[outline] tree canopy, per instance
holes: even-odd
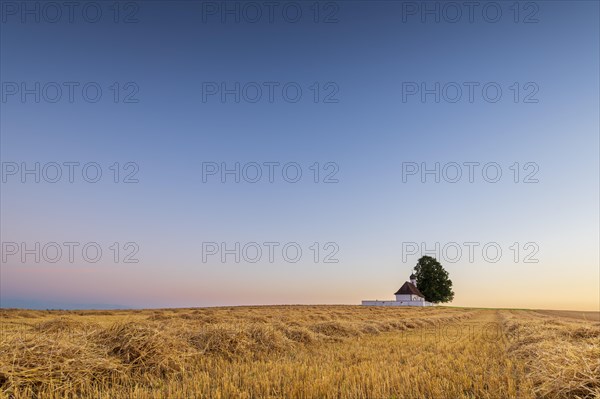
[[[435,258],[428,256],[424,256],[419,259],[415,268],[415,273],[418,289],[424,296],[426,301],[435,303],[450,302],[454,297],[454,293],[452,290],[452,282],[449,278],[449,274]]]

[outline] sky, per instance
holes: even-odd
[[[0,150],[2,178],[0,189],[1,233],[0,306],[49,308],[128,307],[136,308],[271,304],[359,304],[362,299],[392,299],[422,254],[436,256],[451,276],[457,306],[600,310],[599,207],[599,2],[592,1],[477,2],[472,8],[468,2],[322,1],[260,2],[166,1],[103,1],[59,3],[1,1],[0,6]]]

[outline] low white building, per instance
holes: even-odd
[[[410,281],[406,281],[398,291],[394,294],[396,299],[392,301],[366,300],[362,300],[362,305],[367,306],[430,306],[434,305],[430,302],[425,301],[423,294],[419,291],[416,285],[416,276],[411,273]]]

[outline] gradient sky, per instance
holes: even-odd
[[[156,307],[302,303],[359,303],[363,299],[388,299],[408,277],[420,254],[403,255],[403,243],[441,244],[479,242],[471,262],[465,248],[458,262],[439,256],[454,283],[455,306],[470,306],[599,310],[599,4],[594,1],[540,1],[520,4],[518,16],[512,2],[481,3],[470,23],[466,7],[458,23],[448,8],[437,23],[433,14],[419,14],[423,7],[443,7],[441,2],[349,1],[318,3],[317,23],[313,1],[277,2],[272,24],[262,1],[263,19],[253,24],[249,15],[206,14],[223,2],[177,1],[121,2],[116,24],[112,1],[98,1],[103,15],[97,23],[88,22],[77,7],[71,23],[64,8],[61,20],[53,24],[53,10],[40,10],[40,22],[11,8],[26,3],[2,1],[0,36],[0,78],[2,85],[0,153],[3,167],[68,162],[95,162],[102,167],[102,179],[94,184],[82,180],[80,172],[70,184],[65,175],[57,184],[9,175],[1,186],[1,240],[4,244],[0,284],[2,306],[81,307],[97,306]],[[276,174],[274,182],[220,182],[220,176],[202,177],[203,163],[297,162],[304,173],[299,183],[289,183]],[[296,242],[304,252],[297,264],[284,261],[279,246],[273,264],[264,257],[256,263],[210,256],[203,262],[203,243]],[[63,256],[56,264],[5,254],[9,242],[24,243],[32,249],[36,242],[97,242],[104,252],[98,263],[85,262],[77,251],[72,264]],[[484,181],[479,167],[471,184],[465,174],[458,183],[402,175],[404,163],[498,163],[503,175],[497,184]],[[478,82],[473,103],[464,96],[456,103],[417,95],[402,100],[407,81],[419,84]],[[206,82],[246,85],[250,82],[278,82],[272,103],[265,92],[258,103],[206,95]],[[68,101],[66,90],[58,102],[50,103],[51,85],[38,104],[32,95],[9,94],[23,82],[31,89],[36,82],[78,82],[73,102]],[[136,242],[138,263],[114,262],[110,245]],[[81,86],[93,81],[102,88],[102,98],[93,104],[82,99]],[[296,104],[283,99],[280,88],[291,81],[302,87],[302,97]],[[485,243],[496,243],[504,251],[496,263],[485,260],[480,249]],[[503,89],[498,102],[485,101],[480,88],[491,81]],[[137,183],[122,183],[128,161],[138,165]],[[323,263],[328,241],[338,246],[337,263]],[[336,183],[323,183],[328,161],[337,164]],[[537,164],[536,183],[524,183],[527,162]],[[133,86],[139,88],[133,104],[122,102]],[[110,166],[117,161],[122,169],[116,184]],[[321,166],[320,183],[313,183],[313,163]],[[320,243],[320,260],[315,264],[311,244]],[[337,87],[336,102],[323,102],[324,97]],[[298,4],[303,14],[296,23],[290,19]],[[515,161],[520,165],[519,183],[513,182]],[[118,103],[110,87],[117,81],[120,86]],[[536,247],[535,264],[523,260]],[[319,82],[319,102],[314,102],[314,83]],[[516,262],[511,247],[517,241],[520,250]],[[491,22],[498,7],[503,13],[497,22]],[[518,102],[514,101],[514,83],[519,87]],[[245,3],[226,2],[232,10]]]

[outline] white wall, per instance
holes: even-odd
[[[421,301],[425,300],[423,298],[418,296],[418,295],[407,294],[404,294],[400,295],[395,295],[396,299],[396,301]]]
[[[362,303],[363,306],[432,306],[432,304],[428,302],[424,301],[381,301],[367,300],[363,300]]]

